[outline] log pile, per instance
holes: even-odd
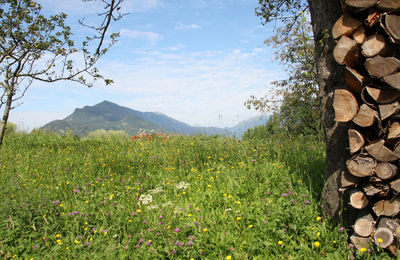
[[[333,55],[337,63],[343,66],[346,89],[335,89],[334,98],[335,121],[340,122],[349,122],[350,126],[348,133],[348,145],[351,156],[347,162],[347,171],[342,174],[341,185],[341,191],[345,193],[351,206],[359,212],[359,216],[356,220],[353,227],[353,235],[349,238],[358,250],[363,247],[368,248],[371,244],[390,250],[392,254],[397,255],[397,244],[400,239],[400,175],[399,171],[400,155],[400,0],[342,0],[343,5],[343,15],[337,20],[332,29],[332,35],[336,42]]]

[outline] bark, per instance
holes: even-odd
[[[330,36],[331,30],[336,21],[342,14],[341,4],[339,0],[334,1],[330,0],[308,0],[309,4],[315,44],[315,52],[320,92],[320,96],[322,113],[321,117],[324,128],[326,145],[326,158],[325,183],[322,198],[322,204],[325,215],[338,219],[341,217],[346,222],[354,223],[355,213],[353,217],[352,210],[343,211],[344,215],[340,215],[342,203],[342,198],[339,189],[341,186],[341,173],[346,170],[346,160],[350,155],[345,144],[348,144],[348,138],[347,131],[349,127],[349,123],[334,122],[333,96],[335,89],[342,88],[346,88],[343,75],[343,69],[334,61],[333,52],[335,45],[334,38]]]
[[[0,123],[0,147],[1,147],[3,142],[6,129],[7,121],[8,123],[9,111],[10,113],[13,97],[13,92],[11,91],[7,91],[7,97],[5,109],[4,109],[2,121]]]

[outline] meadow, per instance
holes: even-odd
[[[345,228],[321,216],[320,200],[323,183],[325,148],[321,141],[303,138],[290,139],[238,140],[224,137],[157,135],[132,138],[125,137],[107,138],[81,138],[69,135],[61,136],[37,132],[30,134],[14,134],[7,136],[1,151],[0,164],[0,258],[43,259],[99,258],[112,259],[285,259],[314,258],[344,259],[348,254],[348,237]],[[371,251],[356,252],[356,257],[364,258],[371,255]]]

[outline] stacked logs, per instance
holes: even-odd
[[[351,122],[348,132],[350,157],[347,163],[347,171],[342,174],[341,185],[341,191],[349,196],[349,204],[359,212],[359,216],[356,220],[353,227],[354,232],[350,239],[356,248],[369,247],[370,243],[374,243],[379,247],[388,249],[397,256],[397,241],[400,237],[400,180],[399,168],[400,150],[400,0],[342,0],[344,5],[343,14],[333,26],[332,35],[336,42],[333,55],[337,63],[344,66],[344,77],[347,89],[335,89],[333,106],[335,111],[335,120],[339,122]]]

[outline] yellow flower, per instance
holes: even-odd
[[[247,226],[250,228],[251,228],[255,227],[252,225]]]
[[[318,231],[317,236],[320,236],[321,233],[319,232]]]
[[[76,240],[73,242],[76,244],[80,244],[80,241]]]
[[[232,195],[228,195],[228,198],[232,198]]]
[[[323,218],[320,217],[317,217],[316,220],[319,221]]]
[[[241,205],[241,202],[239,201],[236,202],[238,203],[236,204]]]
[[[61,236],[61,234],[56,234],[56,238],[60,238]]]
[[[206,187],[210,188],[213,186],[209,185]]]
[[[139,209],[136,210],[137,213],[141,213],[141,210]]]
[[[320,245],[320,242],[316,241],[315,243],[314,241],[314,246],[317,247],[321,246]]]
[[[237,220],[240,221],[241,219],[241,217],[237,217]]]
[[[231,260],[232,258],[230,255],[226,257],[226,260]]]
[[[278,241],[278,245],[281,246],[283,243],[283,241]]]
[[[132,220],[130,219],[127,221],[130,223],[132,223]]]
[[[222,195],[225,197],[228,195],[225,193]]]
[[[360,252],[364,253],[364,252],[368,250],[365,248],[360,248],[360,250],[359,248]]]
[[[203,232],[207,232],[208,230],[209,229],[205,228],[204,227]]]

